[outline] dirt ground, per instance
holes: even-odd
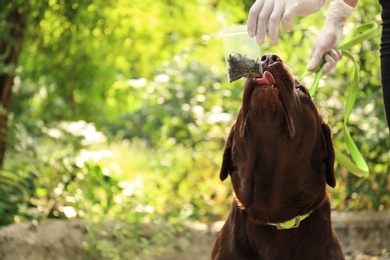
[[[52,220],[44,222],[38,225],[34,225],[30,223],[16,224],[0,229],[0,259],[5,260],[44,260],[48,259],[65,260],[77,260],[88,259],[87,255],[82,246],[86,243],[86,221],[76,219],[74,220]],[[175,259],[198,260],[209,259],[210,251],[217,232],[221,226],[221,222],[214,225],[207,225],[199,223],[191,223],[189,230],[190,234],[186,240],[176,236],[173,241],[176,250],[157,258],[146,257],[141,259],[175,260]],[[353,253],[347,256],[347,259],[365,260],[384,259],[388,260],[390,257],[385,251],[381,256],[370,256],[359,253]]]

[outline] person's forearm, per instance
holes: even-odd
[[[345,3],[353,7],[355,7],[357,5],[358,1],[359,0],[344,0]]]

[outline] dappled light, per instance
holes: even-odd
[[[253,1],[172,1],[160,0],[56,1],[7,1],[0,10],[0,46],[12,49],[21,40],[17,59],[11,62],[6,53],[0,53],[1,74],[12,82],[8,89],[12,94],[7,108],[3,103],[0,112],[6,120],[2,120],[1,137],[6,148],[0,175],[0,225],[28,222],[40,223],[50,219],[82,219],[92,223],[85,232],[89,238],[83,249],[91,259],[156,259],[174,247],[169,241],[178,234],[186,239],[185,222],[212,223],[226,218],[232,199],[231,183],[221,182],[219,176],[224,144],[242,101],[244,78],[229,84],[220,33],[222,28],[246,23],[248,11]],[[379,54],[380,34],[350,49],[358,63],[361,77],[357,99],[348,123],[352,137],[368,164],[370,172],[368,178],[357,178],[336,162],[337,187],[330,190],[333,211],[386,211],[390,206],[390,140],[385,118],[381,91]],[[261,54],[275,53],[283,59],[298,79],[305,71],[313,41],[319,34],[327,8],[309,17],[295,17],[292,33],[280,28],[279,45],[273,46],[267,40],[261,47]],[[343,119],[348,85],[352,79],[353,63],[343,58],[329,76],[321,79],[314,102],[333,132],[334,145],[349,157],[343,137]],[[380,7],[376,0],[365,0],[360,3],[346,25],[345,34],[360,24],[373,21],[380,23]],[[100,224],[108,221],[129,225],[136,231],[128,233],[119,227],[107,236],[100,234]],[[8,16],[16,10],[24,21],[17,23]],[[301,81],[309,88],[315,79],[312,74]],[[24,33],[20,38],[11,33],[13,25]]]

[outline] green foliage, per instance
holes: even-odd
[[[106,124],[108,119],[117,120],[125,104],[118,102],[109,94],[119,85],[114,79],[127,79],[149,78],[166,62],[172,60],[176,53],[187,52],[198,52],[190,58],[204,60],[218,64],[220,57],[217,50],[219,42],[208,44],[208,39],[217,35],[221,25],[227,22],[225,17],[221,16],[221,21],[216,20],[215,13],[220,12],[219,8],[224,8],[226,13],[235,12],[229,21],[243,19],[244,13],[241,8],[236,8],[241,4],[215,6],[206,1],[199,2],[167,1],[96,1],[77,2],[49,1],[48,5],[39,3],[21,7],[26,13],[27,23],[36,26],[27,26],[25,45],[19,61],[23,66],[23,84],[29,84],[34,90],[34,96],[27,97],[36,101],[34,116],[43,120],[77,120],[81,119]],[[201,14],[196,20],[193,16],[194,12]],[[213,55],[204,55],[205,50]],[[48,109],[52,113],[45,113]]]
[[[82,245],[86,251],[90,259],[152,259],[168,252],[172,252],[175,249],[182,250],[180,243],[184,244],[188,243],[189,234],[184,226],[175,226],[168,224],[152,224],[144,225],[136,223],[112,222],[107,223],[93,224],[87,227],[87,232],[88,242]],[[172,241],[176,242],[174,245]]]
[[[219,160],[210,163],[209,157],[215,155],[208,151],[196,153],[186,147],[168,146],[157,150],[149,148],[144,141],[106,143],[104,137],[90,124],[80,122],[63,122],[57,126],[48,127],[41,123],[32,137],[26,128],[16,124],[15,135],[11,140],[19,150],[9,150],[6,164],[0,174],[0,192],[9,196],[9,200],[2,201],[0,214],[1,224],[5,225],[13,222],[32,221],[42,221],[48,218],[68,218],[79,217],[89,220],[94,224],[88,227],[88,242],[82,246],[92,258],[100,256],[106,259],[138,258],[159,255],[172,249],[172,237],[179,235],[186,241],[185,227],[166,225],[162,223],[178,223],[188,220],[200,220],[205,221],[218,220],[227,209],[226,198],[231,192],[223,185],[215,185],[213,178],[218,169]],[[7,181],[6,176],[17,178],[12,182]],[[194,174],[187,169],[195,169],[198,174]],[[196,190],[190,194],[188,190]]]
[[[12,172],[4,171],[0,171],[0,194],[1,198],[0,205],[0,226],[6,225],[14,223],[14,216],[19,215],[19,209],[17,205],[26,197],[26,191],[28,188],[28,183],[26,179]]]
[[[26,24],[24,47],[17,68],[7,68],[5,63],[0,63],[2,71],[16,72],[6,163],[0,174],[0,225],[23,221],[57,218],[81,217],[96,223],[106,220],[130,224],[132,232],[126,233],[121,225],[113,227],[102,235],[98,223],[88,229],[90,243],[84,247],[92,257],[99,255],[110,259],[118,257],[135,259],[141,255],[152,256],[151,248],[168,248],[165,238],[177,233],[170,227],[143,231],[143,223],[180,222],[186,220],[214,221],[225,217],[232,199],[230,183],[220,183],[218,176],[223,146],[231,124],[241,104],[242,80],[228,85],[219,31],[223,27],[237,23],[245,23],[247,11],[253,1],[167,1],[110,1],[17,0],[6,4],[8,8],[16,7],[25,14]],[[336,169],[338,186],[332,191],[333,208],[339,210],[382,210],[390,206],[389,161],[390,140],[384,117],[380,82],[379,57],[380,35],[351,50],[360,65],[361,82],[359,95],[349,123],[351,134],[369,164],[370,176],[362,180],[351,175],[338,165]],[[293,32],[287,33],[281,27],[279,45],[271,46],[267,43],[261,46],[261,53],[276,53],[284,60],[297,77],[305,71],[312,45],[320,30],[326,12],[294,20]],[[352,65],[342,59],[334,73],[321,81],[315,101],[325,120],[332,126],[335,146],[345,149],[342,139],[342,118],[344,113],[345,89],[352,76]],[[379,21],[379,6],[376,0],[363,0],[358,6],[346,27],[345,33],[355,25],[369,21]],[[303,83],[309,87],[313,78],[305,78]],[[1,23],[0,32],[6,32],[5,23]]]
[[[239,104],[239,98],[241,94],[241,87],[235,87],[223,85],[219,83],[225,79],[225,71],[219,69],[211,70],[205,65],[191,59],[188,54],[176,55],[172,62],[166,64],[151,81],[146,80],[133,80],[129,82],[117,81],[117,87],[111,88],[113,99],[129,104],[127,112],[124,108],[122,118],[109,126],[109,131],[117,134],[124,138],[138,137],[148,140],[150,144],[161,145],[168,140],[175,143],[180,143],[188,147],[193,147],[207,140],[213,142],[213,138],[219,141],[218,149],[225,135],[224,128],[229,126]],[[238,106],[231,106],[234,102]]]
[[[62,123],[58,128],[47,128],[44,124],[40,123],[35,131],[30,131],[24,126],[17,123],[13,129],[15,134],[10,140],[12,147],[7,154],[7,160],[0,174],[1,178],[0,184],[5,186],[0,190],[7,193],[9,188],[15,192],[8,199],[18,203],[7,205],[14,207],[18,214],[7,214],[7,212],[0,212],[1,216],[7,216],[10,222],[34,219],[40,221],[49,217],[62,218],[73,214],[82,216],[86,214],[85,208],[91,211],[90,204],[99,204],[99,214],[104,214],[113,201],[112,192],[118,184],[109,176],[109,172],[105,172],[90,160],[103,155],[91,152],[87,153],[79,150],[90,140],[83,138],[82,134],[88,133],[90,139],[94,132],[90,125],[79,122],[77,123]],[[74,134],[75,129],[80,130]],[[22,187],[22,192],[18,192]]]

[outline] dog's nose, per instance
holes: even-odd
[[[266,54],[268,55],[264,55],[261,57],[261,61],[263,68],[268,66],[274,63],[278,62],[282,62],[281,58],[278,56],[274,54]]]

